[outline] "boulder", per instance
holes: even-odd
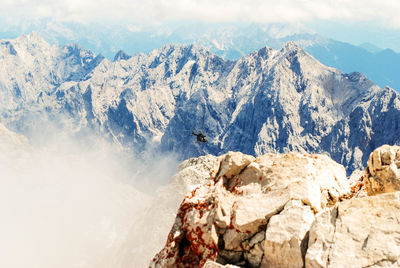
[[[243,169],[255,159],[253,156],[242,154],[244,153],[237,152],[233,152],[229,151],[222,159],[223,159],[221,163],[220,169],[218,173],[218,176],[223,176],[227,178],[231,178],[235,175],[239,174]]]
[[[314,221],[314,214],[309,206],[304,206],[300,200],[291,200],[286,205],[283,211],[279,214],[271,217],[266,230],[264,246],[264,252],[263,267],[297,267],[301,268],[305,266],[303,260],[308,244],[308,233],[311,226]]]
[[[383,193],[387,193],[396,191],[400,191],[400,146],[395,146],[383,145],[372,152],[369,158],[368,163],[368,175],[365,180],[366,190],[367,188],[368,195],[373,195]]]

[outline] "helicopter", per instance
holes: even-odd
[[[197,138],[197,142],[207,143],[208,142],[205,135],[200,131],[198,132],[200,133],[195,133],[192,129],[192,135],[196,136]]]

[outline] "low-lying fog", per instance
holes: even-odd
[[[0,127],[0,267],[29,267],[48,268],[93,267],[97,268],[108,267],[146,267],[155,251],[159,250],[163,245],[147,238],[154,223],[141,221],[143,213],[150,213],[149,206],[158,186],[167,183],[172,174],[176,171],[177,163],[172,156],[159,156],[154,159],[145,161],[139,160],[98,138],[72,139],[64,135],[49,135],[42,133],[38,142],[29,141]],[[171,227],[164,226],[163,233]],[[165,241],[166,235],[159,241]],[[147,227],[142,230],[141,225]]]

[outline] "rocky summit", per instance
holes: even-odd
[[[366,170],[356,172],[347,180],[344,167],[325,155],[301,153],[265,154],[256,158],[242,153],[232,152],[216,157],[211,155],[185,161],[172,182],[178,178],[187,185],[192,185],[179,207],[175,220],[164,247],[151,261],[150,267],[205,267],[209,268],[226,267],[398,267],[400,263],[400,147],[385,145],[374,151],[369,158]],[[192,170],[197,168],[201,174],[208,172],[208,176],[200,176]]]
[[[58,126],[69,129],[75,133],[82,133],[89,128],[106,136],[115,142],[138,152],[144,152],[148,147],[176,153],[181,159],[208,154],[220,155],[229,151],[239,151],[255,156],[271,153],[297,152],[326,153],[350,172],[365,167],[369,155],[374,149],[384,144],[400,144],[400,95],[388,87],[380,88],[361,73],[345,73],[323,65],[293,42],[287,42],[279,51],[265,47],[235,61],[225,60],[196,45],[166,45],[147,54],[138,54],[131,57],[121,52],[111,61],[75,45],[59,46],[47,44],[37,33],[0,42],[0,64],[2,68],[0,75],[0,122],[15,131],[26,134],[38,129],[37,120],[53,121]],[[201,131],[207,136],[208,143],[197,143],[190,130]]]

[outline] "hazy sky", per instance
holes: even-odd
[[[353,43],[369,41],[384,47],[394,47],[384,43],[399,43],[397,50],[400,50],[400,1],[396,0],[221,0],[217,1],[213,0],[120,0],[114,1],[104,0],[0,0],[0,15],[7,18],[11,24],[20,18],[41,18],[50,17],[59,20],[77,21],[81,22],[96,21],[126,22],[140,24],[154,24],[174,21],[197,20],[207,22],[255,22],[259,23],[282,22],[291,22],[313,24],[320,33],[325,31],[332,37]],[[352,31],[352,27],[358,28]],[[321,21],[326,23],[321,25]]]
[[[170,20],[193,19],[216,22],[248,21],[257,22],[280,22],[309,21],[315,19],[321,19],[353,21],[377,21],[386,27],[400,28],[400,1],[396,0],[275,0],[165,0],[120,0],[116,1],[102,0],[0,0],[0,10],[5,14],[10,14],[36,17],[55,17],[59,19],[75,20],[98,19],[124,19],[132,21],[159,21]]]

